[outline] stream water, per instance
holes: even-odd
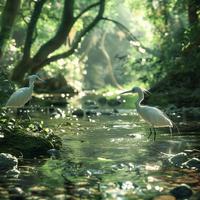
[[[111,115],[102,115],[77,119],[64,118],[54,119],[44,118],[45,122],[48,126],[53,128],[58,135],[62,138],[63,146],[59,156],[46,159],[41,159],[23,160],[18,167],[21,173],[19,177],[6,179],[2,178],[0,181],[0,192],[6,188],[14,194],[24,192],[25,199],[99,199],[118,199],[122,200],[143,199],[150,199],[161,193],[168,193],[169,190],[182,183],[186,183],[192,185],[194,190],[199,191],[198,173],[196,171],[177,168],[170,165],[166,162],[168,155],[179,153],[187,149],[193,149],[199,147],[200,137],[200,133],[185,133],[184,135],[175,133],[171,137],[168,130],[158,131],[156,142],[152,138],[147,139],[149,131],[139,119],[135,111],[125,110],[120,109],[119,112]]]

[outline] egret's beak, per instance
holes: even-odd
[[[132,90],[127,90],[129,91],[125,91],[121,93],[120,92],[120,96],[122,94],[128,93],[132,93]]]
[[[42,80],[38,75],[37,78],[37,79],[42,82],[46,82],[43,80]]]

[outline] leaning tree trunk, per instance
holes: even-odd
[[[19,9],[21,1],[19,0],[7,0],[5,4],[5,5],[1,18],[1,22],[0,39],[0,60],[1,60],[3,53],[4,48],[8,39],[9,39],[13,25],[17,15],[17,13]]]
[[[64,0],[64,6],[63,13],[60,25],[58,28],[57,32],[54,37],[41,46],[37,53],[33,56],[32,58],[30,54],[30,50],[32,43],[32,39],[29,35],[33,32],[42,9],[43,4],[47,0],[40,0],[35,2],[36,4],[29,25],[32,23],[32,27],[29,27],[30,29],[29,34],[27,34],[27,37],[30,37],[28,41],[30,45],[25,45],[29,51],[27,54],[24,47],[24,55],[22,59],[15,68],[12,75],[12,80],[17,82],[21,81],[26,73],[35,73],[42,68],[47,65],[62,58],[66,58],[73,54],[78,47],[78,46],[81,41],[82,37],[86,35],[102,18],[104,12],[105,6],[105,0],[98,0],[100,1],[90,5],[83,10],[75,17],[73,15],[73,11],[74,0]],[[95,18],[85,27],[83,29],[76,38],[73,42],[68,51],[58,54],[50,56],[50,54],[56,50],[63,44],[64,44],[75,22],[85,13],[96,6],[99,6],[99,10]],[[37,8],[37,13],[36,11]]]
[[[18,10],[19,10],[21,1],[19,0],[7,0],[5,4],[3,12],[1,16],[0,35],[0,60],[3,59],[3,54],[4,48],[6,44],[9,39],[17,14]],[[0,69],[0,83],[1,87],[0,94],[1,98],[0,99],[0,106],[4,106],[6,101],[13,92],[14,90],[14,85],[10,82],[8,80],[8,74],[6,70],[1,66]]]
[[[41,64],[48,56],[50,54],[57,49],[65,42],[66,38],[70,31],[73,24],[73,8],[74,0],[65,0],[64,6],[61,23],[54,37],[52,38],[43,45],[40,48],[36,54],[33,58],[30,57],[30,53],[28,54],[27,55],[26,50],[31,51],[30,50],[32,38],[26,40],[23,57],[22,59],[15,68],[12,75],[12,80],[17,81],[21,80],[24,76],[26,72],[29,72],[32,68]],[[27,34],[27,37],[31,37],[28,34],[30,29],[32,29],[31,33],[33,33],[35,27],[43,6],[45,2],[45,0],[40,0],[42,1],[37,1],[34,10],[29,26]],[[26,46],[28,46],[27,49],[26,48]]]

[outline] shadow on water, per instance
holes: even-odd
[[[87,117],[77,120],[72,121],[73,126],[69,126],[65,119],[58,119],[46,120],[49,126],[58,127],[55,132],[62,137],[63,145],[60,158],[56,159],[51,158],[44,160],[34,159],[36,160],[26,160],[20,165],[21,174],[19,178],[15,180],[17,182],[8,181],[12,184],[23,189],[26,193],[27,200],[34,196],[36,200],[42,198],[47,199],[83,199],[150,199],[158,194],[167,192],[175,186],[192,179],[196,172],[192,173],[188,171],[170,166],[166,161],[168,155],[178,153],[188,149],[192,149],[197,148],[200,141],[199,133],[190,133],[182,135],[175,133],[172,138],[167,130],[163,132],[159,131],[156,142],[146,139],[149,133],[148,128],[143,128],[144,123],[139,120],[135,112],[131,112],[120,110],[119,113],[108,116],[103,115],[99,116]],[[2,188],[5,183],[1,181]],[[183,178],[187,175],[188,179]]]

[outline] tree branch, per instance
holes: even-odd
[[[113,85],[120,89],[122,89],[122,88],[116,79],[113,71],[113,67],[111,59],[107,51],[105,46],[105,42],[106,34],[107,34],[105,30],[103,34],[103,35],[100,41],[100,45],[99,47],[106,61],[107,65],[108,73],[112,82]]]
[[[75,21],[77,21],[81,16],[92,8],[97,6],[101,3],[100,2],[96,2],[96,3],[90,5],[80,12],[79,15],[78,14],[75,18]]]
[[[52,56],[43,61],[41,64],[33,68],[32,72],[36,72],[39,69],[46,65],[51,63],[52,62],[56,61],[62,58],[65,58],[73,54],[78,47],[78,45],[82,38],[84,36],[101,20],[104,12],[105,6],[105,0],[100,0],[99,3],[99,10],[97,15],[93,21],[83,30],[82,31],[77,38],[73,43],[71,48],[67,51],[63,53]],[[93,6],[91,5],[93,8],[94,4],[93,3]],[[80,13],[79,16],[81,16]],[[83,13],[82,11],[81,13]]]
[[[109,18],[103,17],[102,16],[102,20],[104,20],[112,22],[115,24],[127,34],[129,38],[128,39],[128,40],[133,41],[137,41],[140,45],[139,47],[143,48],[147,53],[154,55],[156,55],[156,54],[153,50],[146,47],[132,34],[128,28],[119,22],[115,20]]]
[[[27,59],[23,57],[21,61],[17,64],[13,71],[12,77],[12,80],[17,81],[22,80],[26,72],[30,72],[36,70],[37,72],[37,66],[41,65],[41,62],[42,64],[44,60],[46,60],[49,55],[50,54],[61,46],[65,41],[67,36],[73,25],[73,19],[74,21],[73,14],[73,10],[74,0],[65,0],[64,2],[64,6],[61,19],[61,22],[59,26],[55,35],[49,40],[41,46],[35,55],[31,58]],[[34,36],[30,37],[29,36],[29,45],[31,44],[31,40],[30,39]],[[37,0],[41,2],[40,3],[45,1],[47,0]]]
[[[45,4],[46,0],[38,0],[40,1],[36,1],[35,4],[33,12],[31,16],[30,22],[29,22],[26,36],[25,43],[23,51],[23,59],[29,59],[30,57],[30,53],[32,44],[34,39],[33,40],[33,36],[36,26],[37,22],[41,13],[43,5]]]
[[[63,44],[66,39],[66,38],[74,23],[73,10],[74,0],[65,0],[61,23],[54,37],[52,38],[43,45],[41,47],[36,54],[33,59],[33,63],[36,63],[36,69],[38,64],[39,66],[41,62],[47,58],[49,54],[50,54],[57,49]]]

